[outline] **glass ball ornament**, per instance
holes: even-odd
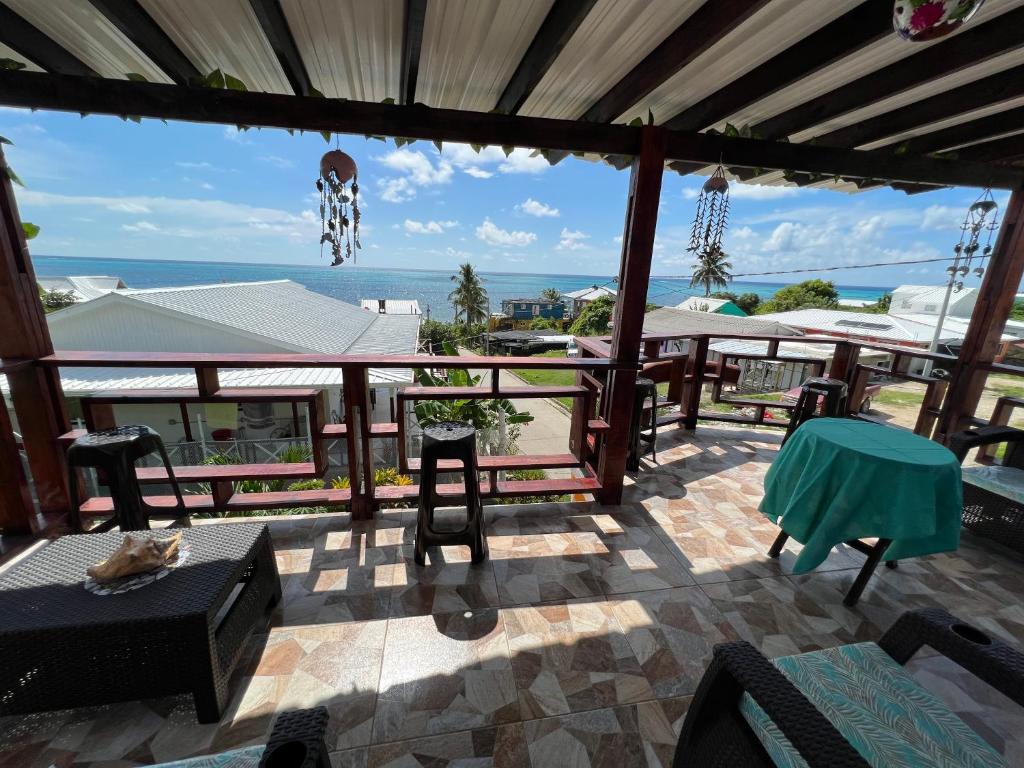
[[[952,33],[973,17],[983,4],[985,0],[894,0],[893,23],[895,32],[903,39],[914,42],[923,42],[937,39]]]

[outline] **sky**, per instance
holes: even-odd
[[[320,255],[318,197],[314,186],[322,153],[329,148],[320,135],[149,120],[138,124],[110,117],[0,108],[0,134],[14,144],[5,148],[9,163],[26,185],[15,189],[22,218],[42,227],[30,250],[38,255],[225,261],[313,265],[329,261]],[[507,157],[498,146],[475,152],[468,145],[446,144],[441,152],[429,141],[406,146],[344,134],[337,141],[359,166],[363,246],[359,266],[450,270],[467,260],[483,271],[601,275],[617,273],[629,172],[571,157],[554,166],[523,148]],[[933,258],[951,255],[965,210],[980,190],[957,188],[912,196],[886,189],[856,194],[732,183],[730,224],[723,242],[736,274]],[[686,247],[702,177],[665,172],[652,273],[659,276],[688,275],[693,259]],[[749,278],[782,283],[819,276],[846,285],[875,286],[944,282],[944,263]],[[1009,194],[996,193],[996,201],[1004,208]]]

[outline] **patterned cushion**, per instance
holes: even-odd
[[[954,714],[944,703],[918,685],[905,670],[874,643],[863,643],[775,659],[773,663],[836,728],[870,765],[876,768],[996,768],[1007,765],[1002,757]],[[775,763],[786,768],[807,768],[807,764],[760,707],[745,693],[741,702],[741,712]]]
[[[997,465],[969,467],[962,470],[962,477],[964,482],[1024,505],[1024,470],[1017,468]]]
[[[155,766],[152,768],[257,768],[266,745],[257,745],[249,747],[213,755],[201,756]]]

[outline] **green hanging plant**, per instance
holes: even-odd
[[[23,62],[8,58],[0,58],[0,69],[15,71],[25,69],[27,65]]]
[[[22,222],[22,229],[26,240],[32,240],[39,234],[40,230],[39,226],[29,222]]]

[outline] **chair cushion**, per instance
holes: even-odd
[[[265,749],[265,745],[258,745],[212,755],[200,756],[155,766],[152,768],[256,768]]]
[[[987,466],[966,467],[962,471],[962,477],[964,482],[1024,505],[1024,470],[1018,468],[997,465]]]
[[[1002,757],[986,742],[965,724],[940,700],[925,690],[898,664],[874,643],[862,643],[775,659],[773,663],[814,706],[824,715],[871,766],[878,768],[996,768],[1007,765]],[[742,714],[775,763],[786,768],[807,768],[807,764],[763,710],[745,693],[740,706]]]

